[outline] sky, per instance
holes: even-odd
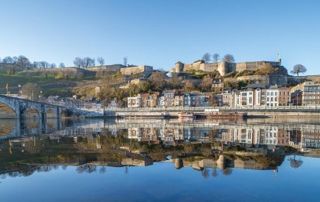
[[[218,53],[222,56],[228,53],[233,54],[237,62],[261,60],[276,60],[279,53],[284,66],[291,70],[295,64],[304,64],[308,70],[307,74],[320,74],[320,39],[320,0],[268,0],[264,1],[250,0],[27,0],[0,0],[0,59],[6,56],[25,55],[33,61],[43,60],[58,64],[63,61],[66,65],[72,65],[74,57],[104,57],[107,64],[122,63],[124,57],[128,58],[128,64],[144,64],[167,70],[178,61],[189,63],[201,58],[205,52]]]

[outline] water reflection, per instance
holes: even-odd
[[[258,201],[257,194],[268,201],[273,201],[264,191],[266,187],[282,201],[294,196],[300,200],[314,201],[317,190],[306,186],[314,179],[320,177],[316,168],[320,168],[319,149],[319,122],[312,120],[295,121],[264,119],[231,122],[227,121],[210,121],[202,120],[190,122],[180,122],[176,120],[104,120],[98,119],[73,121],[53,119],[41,124],[35,120],[29,120],[24,123],[18,123],[14,120],[1,120],[0,153],[0,184],[2,191],[0,199],[4,201],[77,201],[103,201],[106,197],[111,201],[144,201],[147,196],[150,201],[189,201],[208,201],[224,199],[232,201],[240,199],[244,201]],[[277,191],[278,187],[294,191],[290,195]],[[248,193],[239,188],[244,187],[257,191]],[[30,183],[30,189],[25,189],[25,183]],[[59,195],[47,191],[56,189]],[[164,190],[159,195],[155,194],[160,190]],[[315,188],[320,184],[313,182]]]
[[[216,176],[220,170],[223,175],[231,175],[233,168],[241,168],[277,171],[287,155],[296,154],[288,159],[292,168],[300,168],[304,162],[300,159],[300,155],[310,155],[317,156],[320,145],[320,128],[318,123],[309,121],[301,123],[265,121],[258,120],[249,122],[214,122],[206,120],[184,123],[174,120],[102,120],[98,119],[77,121],[64,121],[52,119],[43,125],[35,120],[29,120],[24,123],[19,123],[15,120],[4,120],[0,122],[1,127],[0,156],[0,172],[5,176],[28,176],[35,172],[46,172],[61,167],[65,169],[70,165],[77,166],[77,173],[106,172],[107,166],[116,167],[124,167],[127,173],[130,166],[150,166],[157,162],[171,162],[176,169],[180,169],[184,167],[189,167],[201,173],[203,177]]]

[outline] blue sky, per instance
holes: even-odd
[[[274,60],[279,52],[284,64],[289,70],[294,65],[300,63],[306,65],[309,74],[320,74],[319,66],[320,46],[320,1],[314,0],[268,0],[264,1],[250,0],[85,0],[0,0],[0,57],[18,55],[24,55],[33,60],[45,60],[49,62],[72,64],[73,58],[77,56],[104,57],[107,63],[121,63],[124,56],[128,57],[129,64],[145,64],[152,65],[157,68],[167,69],[172,66],[176,61],[191,62],[202,57],[205,52],[224,54],[232,53],[237,61]]]

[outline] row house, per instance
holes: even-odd
[[[184,106],[191,107],[202,107],[209,106],[210,104],[210,100],[209,102],[210,96],[211,95],[202,93],[195,92],[193,93],[188,93],[184,94]]]
[[[176,91],[174,90],[165,90],[167,91],[163,91],[162,95],[159,99],[159,103],[158,103],[160,107],[174,107],[175,105],[175,99]]]
[[[159,93],[153,93],[151,94],[147,93],[143,93],[145,94],[141,94],[142,106],[143,107],[149,107],[154,108],[152,107],[157,107],[158,101]]]
[[[134,139],[140,142],[158,142],[158,133],[156,128],[128,128],[128,139]]]
[[[267,126],[269,127],[238,127],[224,131],[222,134],[221,140],[225,142],[238,143],[248,144],[259,145],[289,145],[290,141],[290,133],[283,129],[281,129],[277,127],[271,126]]]
[[[291,99],[290,94],[290,89],[288,88],[279,88],[273,87],[275,88],[265,89],[259,89],[261,88],[251,89],[250,88],[240,91],[236,90],[229,92],[225,92],[221,94],[222,98],[222,103],[220,103],[224,106],[237,107],[246,107],[265,106],[270,107],[285,106],[289,105]]]
[[[302,98],[303,92],[300,90],[296,90],[292,92],[291,95],[291,101],[292,105],[299,106],[303,105],[302,104]]]
[[[233,107],[243,107],[241,106],[247,107],[260,106],[262,103],[261,99],[262,97],[262,90],[260,89],[245,89],[247,90],[237,91],[232,91],[231,94],[232,98],[228,101],[234,102],[229,104],[229,105]],[[224,97],[226,97],[225,95]]]
[[[305,82],[304,84],[302,100],[302,104],[306,106],[312,106],[319,105],[320,103],[320,84],[317,84],[313,82]]]
[[[147,107],[156,107],[158,103],[158,99],[159,95],[158,93],[148,94],[150,93],[146,93],[142,94],[138,94],[137,96],[133,97],[128,97],[127,100],[128,103],[127,104],[128,108],[132,108]]]
[[[139,95],[138,95],[134,97],[128,97],[127,100],[127,107],[130,108],[138,108],[142,106],[142,101],[140,93]]]
[[[177,96],[176,91],[172,90],[170,91],[164,91],[162,96],[159,99],[159,106],[162,107],[176,107],[180,106],[191,107],[210,106],[210,95],[204,93],[196,92],[186,93],[182,95],[178,95]]]
[[[159,96],[159,93],[153,93],[151,94],[147,93],[143,94],[139,94],[134,97],[127,97],[127,104],[128,108],[138,108],[142,107],[146,108],[155,107],[203,107],[209,106],[214,104],[217,105],[216,103],[221,102],[222,98],[219,96],[214,96],[210,93],[204,93],[196,92],[186,93],[182,95],[178,95],[175,90],[169,90],[163,92],[162,96]]]
[[[313,81],[307,81],[292,88],[291,93],[291,97],[293,100],[292,104],[295,105],[311,106],[315,106],[320,104],[320,84],[312,82]]]

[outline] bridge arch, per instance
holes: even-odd
[[[31,107],[27,107],[21,110],[21,116],[24,118],[35,118],[39,119],[41,116],[41,112],[38,108],[30,106]]]
[[[0,118],[16,118],[17,116],[17,103],[15,101],[7,99],[8,98],[2,97],[0,95]]]

